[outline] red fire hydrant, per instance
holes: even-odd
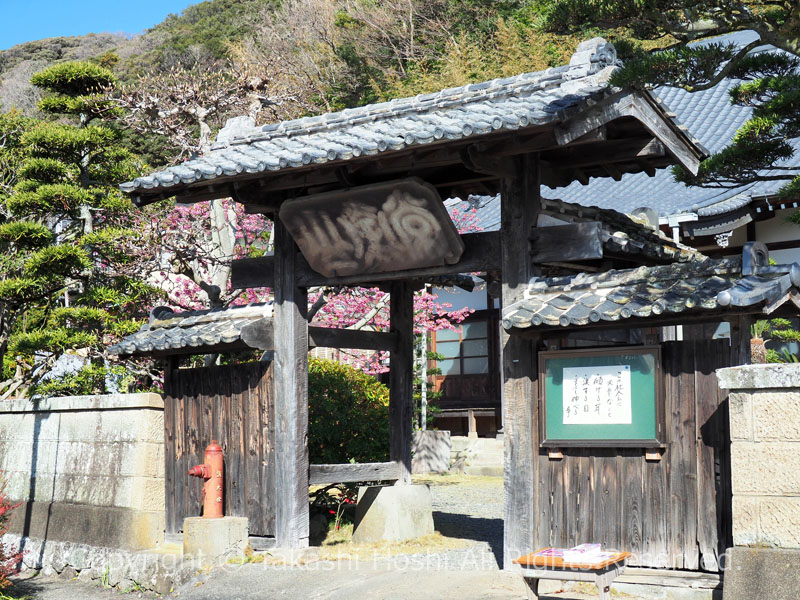
[[[216,440],[212,440],[210,445],[206,449],[204,458],[205,464],[197,465],[191,468],[188,472],[190,476],[200,477],[205,480],[203,491],[203,518],[223,518],[223,498],[224,494],[223,463],[223,455],[221,447]]]

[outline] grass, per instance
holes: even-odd
[[[244,556],[229,559],[227,563],[240,565],[254,563],[264,563],[273,565],[304,564],[321,560],[326,561],[349,560],[367,560],[404,555],[437,553],[448,550],[464,549],[472,544],[467,540],[444,536],[438,532],[418,538],[401,541],[383,541],[371,543],[356,543],[352,541],[353,523],[343,523],[338,530],[331,527],[321,546],[295,557],[290,561],[280,555],[267,552],[254,552],[248,547]]]
[[[353,524],[345,524],[337,531],[331,531],[323,542],[319,554],[320,560],[344,560],[381,558],[401,555],[420,554],[430,554],[448,550],[463,549],[471,545],[469,541],[458,538],[447,537],[438,532],[423,537],[400,541],[384,541],[358,544],[352,541]]]
[[[231,558],[226,561],[230,564],[235,564],[239,565],[265,562],[265,559],[268,553],[256,553],[248,544],[243,556]]]

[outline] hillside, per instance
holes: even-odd
[[[554,33],[541,29],[538,2],[529,0],[404,0],[400,2],[368,2],[360,0],[205,0],[169,17],[144,33],[133,37],[105,34],[31,41],[0,52],[0,113],[15,108],[26,115],[44,117],[35,109],[40,93],[28,83],[32,74],[57,61],[90,58],[111,69],[124,85],[117,89],[124,115],[120,124],[126,146],[154,166],[195,153],[203,130],[206,139],[232,115],[248,113],[262,123],[362,105],[566,64],[580,40],[600,34],[620,43],[618,49],[631,51],[642,44],[627,38],[627,30],[583,30]]]
[[[179,15],[171,14],[163,21],[141,35],[130,37],[120,34],[94,33],[83,36],[49,38],[27,42],[0,52],[0,112],[5,112],[14,107],[29,115],[34,114],[38,93],[28,82],[32,74],[56,62],[97,58],[108,52],[113,52],[121,59],[114,69],[122,79],[130,79],[147,70],[158,68],[175,61],[189,51],[219,59],[225,56],[229,44],[240,39],[249,32],[248,15],[255,15],[272,6],[271,0],[209,0],[189,7]]]
[[[14,107],[27,114],[34,112],[38,94],[28,80],[36,72],[60,60],[79,60],[97,56],[126,44],[129,40],[120,35],[110,34],[90,34],[77,37],[57,37],[27,42],[0,52],[0,111],[4,112]]]

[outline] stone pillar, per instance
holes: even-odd
[[[726,600],[761,597],[779,598],[800,597],[800,581],[796,575],[800,570],[800,364],[762,364],[727,368],[716,371],[720,387],[729,389],[729,410],[731,445],[732,523],[734,547],[728,551],[723,595]]]

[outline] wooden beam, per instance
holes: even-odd
[[[571,261],[600,259],[604,256],[601,236],[602,228],[602,223],[593,221],[546,227],[533,227],[530,232],[531,252],[531,260],[538,264],[549,262],[567,262]]]
[[[381,332],[345,329],[317,327],[308,327],[309,348],[320,347],[343,348],[392,351],[396,351],[398,336],[393,332]]]
[[[654,177],[656,173],[656,169],[652,165],[651,163],[644,159],[640,159],[636,161],[636,162],[639,167],[650,177]]]
[[[308,327],[308,348],[321,347],[346,348],[393,351],[397,345],[397,336],[390,332],[382,332],[316,327]],[[272,318],[262,318],[244,326],[241,331],[241,339],[243,343],[236,344],[239,349],[255,348],[266,351],[275,349],[274,322]],[[193,353],[198,353],[196,348]]]
[[[231,266],[231,284],[233,289],[243,289],[267,287],[271,288],[275,288],[275,258],[273,254],[267,254],[260,257],[237,259],[232,261]],[[297,267],[301,267],[298,263]]]
[[[390,391],[389,410],[390,432],[390,460],[397,462],[400,468],[398,483],[411,483],[411,449],[414,353],[413,346],[413,288],[406,282],[394,282],[391,287],[390,310],[390,331],[397,337],[397,348],[391,355],[389,385]]]
[[[276,218],[274,224],[275,245],[274,332],[275,349],[274,376],[275,400],[274,416],[275,428],[275,490],[264,490],[264,497],[275,503],[276,533],[277,546],[284,548],[307,547],[309,538],[308,467],[308,357],[307,292],[296,285],[296,268],[297,248],[281,221]]]
[[[656,137],[663,143],[666,148],[677,160],[680,164],[693,174],[697,174],[701,162],[706,156],[700,148],[694,145],[690,146],[684,141],[689,134],[685,127],[676,125],[665,113],[663,109],[656,102],[650,94],[646,93],[636,93],[631,104],[630,115],[638,120]]]
[[[385,273],[339,277],[326,277],[312,269],[300,254],[296,264],[297,285],[304,287],[370,284],[385,281],[420,279],[442,275],[494,271],[500,268],[500,232],[481,232],[461,235],[465,248],[460,260],[456,264],[418,269],[396,271]],[[275,259],[272,254],[256,258],[239,259],[232,261],[231,282],[233,289],[241,289],[265,287],[274,287],[275,283],[274,271],[275,267]]]
[[[621,181],[622,176],[622,172],[612,163],[602,163],[601,166],[606,173],[610,176],[616,181]]]
[[[632,161],[637,162],[652,158],[663,157],[666,153],[663,143],[649,135],[597,142],[579,146],[573,146],[574,142],[567,147],[552,150],[542,154],[542,160],[554,165],[562,165],[566,168],[579,168],[595,166],[602,164],[627,162]]]
[[[326,464],[310,465],[309,472],[309,485],[316,485],[373,481],[396,481],[400,478],[401,466],[396,462],[381,462],[375,463],[335,464]]]
[[[504,436],[504,568],[511,568],[513,559],[530,551],[538,542],[535,535],[538,495],[537,485],[538,463],[537,415],[535,389],[537,366],[535,358],[535,343],[527,339],[520,339],[502,330],[500,339],[502,372],[502,401]],[[539,159],[536,155],[516,157],[513,173],[503,178],[501,196],[502,254],[502,306],[506,307],[521,299],[531,277],[538,273],[531,264],[529,238],[531,230],[536,224],[541,205],[539,190]]]
[[[612,96],[607,100],[579,113],[563,122],[555,128],[555,136],[559,145],[565,146],[603,125],[626,116],[635,118],[663,144],[669,153],[677,159],[679,163],[696,175],[700,162],[705,156],[697,146],[687,143],[685,137],[686,133],[674,124],[648,93],[626,90]]]

